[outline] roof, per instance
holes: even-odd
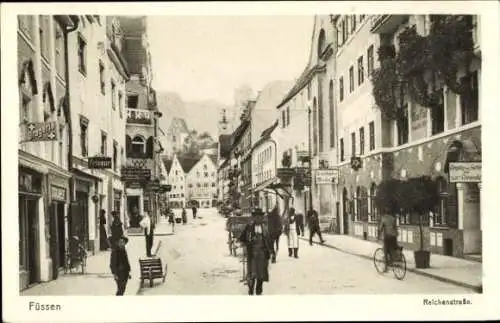
[[[208,155],[208,156],[214,164],[216,166],[217,166],[218,160],[217,156],[215,155]]]
[[[162,161],[164,164],[165,168],[167,172],[168,173],[169,173],[173,162],[171,159],[167,158],[163,158]]]
[[[181,157],[177,156],[179,162],[184,172],[187,173],[196,165],[201,158],[199,155],[191,154],[190,155],[186,154]]]
[[[278,125],[278,120],[276,120],[270,127],[266,129],[262,132],[261,137],[266,137],[270,136],[273,131],[275,130]]]

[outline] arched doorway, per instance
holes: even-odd
[[[343,217],[342,215],[343,223],[343,234],[349,234],[349,213],[348,215],[349,204],[348,193],[346,188],[343,188],[342,199],[342,207]]]

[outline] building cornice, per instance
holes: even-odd
[[[129,72],[125,61],[115,44],[111,43],[111,48],[107,50],[108,55],[120,74],[121,74],[125,81],[129,81],[130,79],[130,74]]]

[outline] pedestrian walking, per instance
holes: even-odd
[[[192,210],[193,219],[196,219],[197,213],[197,208],[198,207],[194,206],[193,205]]]
[[[111,228],[111,232],[110,243],[112,248],[114,247],[119,238],[123,236],[124,234],[123,224],[119,216],[119,212],[117,211],[112,211],[113,223],[112,221]]]
[[[268,269],[270,256],[273,252],[273,247],[271,243],[267,226],[264,220],[264,214],[261,209],[256,209],[252,214],[252,219],[249,224],[246,225],[239,239],[246,246],[247,268],[248,295],[254,295],[254,291],[258,295],[263,294],[263,282],[269,282],[269,273]]]
[[[309,241],[309,242],[312,247],[312,241],[315,234],[317,234],[319,237],[321,243],[324,243],[325,241],[322,236],[320,229],[319,221],[319,217],[317,211],[313,209],[309,211],[308,216],[309,221],[308,222],[310,234]]]
[[[183,206],[182,211],[182,220],[183,224],[187,224],[187,213],[185,208]]]
[[[173,235],[175,232],[175,218],[174,213],[172,209],[169,209],[168,212],[168,221],[171,225],[172,233]]]
[[[298,213],[297,215],[296,213],[297,224],[299,229],[297,232],[297,234],[303,237],[304,237],[305,233],[304,220],[304,216],[302,213]]]
[[[129,261],[127,252],[125,246],[128,242],[128,237],[122,236],[117,239],[116,247],[112,249],[110,260],[110,268],[117,286],[116,296],[123,296],[125,291],[128,280],[131,278],[130,273],[131,269]]]
[[[295,208],[290,208],[288,215],[285,221],[285,226],[284,230],[287,237],[288,247],[288,251],[289,257],[293,257],[298,258],[298,250],[299,244],[298,233],[300,232],[300,228],[298,220],[295,214]]]
[[[106,215],[105,217],[106,212],[103,208],[100,211],[99,225],[100,239],[100,251],[104,251],[108,250],[110,246],[109,239],[107,235],[106,226],[107,221],[106,220]]]
[[[146,248],[146,253],[147,257],[152,257],[151,250],[153,245],[153,241],[154,231],[153,224],[151,220],[151,218],[147,212],[146,212],[140,223],[139,222],[140,227],[144,229]]]

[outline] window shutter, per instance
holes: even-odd
[[[146,157],[151,158],[153,158],[154,145],[153,138],[154,137],[150,137],[147,139],[146,146]]]
[[[126,152],[125,152],[127,157],[129,157],[129,155],[132,151],[132,141],[130,136],[128,135],[126,135]]]

